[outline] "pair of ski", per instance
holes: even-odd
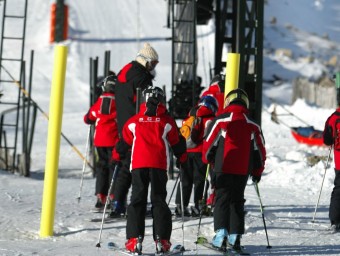
[[[240,250],[236,250],[232,248],[227,247],[229,246],[217,247],[213,246],[212,243],[208,242],[207,238],[201,236],[199,237],[198,237],[196,242],[195,243],[197,244],[221,253],[222,254],[228,256],[233,256],[246,255],[250,255],[250,253],[246,251],[242,248]]]
[[[144,256],[148,255],[157,256],[165,256],[178,255],[182,255],[184,251],[185,253],[185,249],[182,245],[178,244],[174,246],[171,247],[170,251],[163,253],[156,253],[158,252],[152,253],[146,253],[138,254],[131,252],[128,251],[124,248],[119,247],[116,243],[112,242],[109,242],[108,244],[108,248],[126,255],[137,255]]]

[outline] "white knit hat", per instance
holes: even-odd
[[[145,43],[143,48],[139,51],[136,57],[136,61],[143,65],[144,66],[146,66],[146,63],[149,62],[154,61],[158,61],[158,55],[156,51],[154,49],[149,43]]]

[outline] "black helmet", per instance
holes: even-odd
[[[207,96],[203,96],[199,101],[198,106],[204,106],[211,110],[212,111],[216,114],[216,113],[218,109],[218,103],[216,99],[213,96],[209,95],[205,95]]]
[[[233,90],[228,93],[225,99],[225,107],[233,103],[236,103],[241,104],[248,108],[249,108],[249,101],[247,93],[242,89],[238,88]]]
[[[160,88],[159,87],[155,87],[149,86],[149,87],[145,89],[142,93],[142,94],[143,99],[142,102],[147,102],[151,100],[151,99],[156,100],[161,103],[165,104],[165,95],[164,91]]]
[[[103,93],[104,92],[113,92],[114,94],[114,88],[116,84],[117,78],[117,76],[115,75],[110,75],[106,77],[105,77],[101,85]]]
[[[224,92],[225,82],[223,75],[218,74],[214,76],[210,83],[210,86],[214,84],[218,84],[219,87],[221,92]]]

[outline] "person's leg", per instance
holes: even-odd
[[[212,244],[217,247],[225,246],[229,232],[230,222],[230,202],[231,198],[230,191],[232,180],[231,182],[230,176],[232,175],[220,173],[216,173],[216,201],[213,216],[214,214],[214,224],[215,236],[213,237]]]
[[[202,202],[203,198],[206,198],[206,195],[203,195],[204,191],[204,187],[206,183],[206,177],[207,165],[202,162],[202,154],[200,153],[194,153],[193,158],[193,174],[194,194],[194,202],[195,206],[191,208],[192,210],[192,215],[199,216],[200,210],[205,203],[206,202]]]
[[[118,217],[122,214],[125,214],[127,197],[129,190],[131,186],[131,182],[132,178],[131,173],[129,169],[130,161],[130,157],[128,157],[122,161],[122,165],[119,169],[118,175],[117,175],[115,183],[113,192],[114,196],[114,199],[112,203],[112,209],[110,215],[110,217]]]
[[[166,200],[167,192],[166,188],[167,180],[167,173],[165,170],[157,169],[150,169],[151,189],[152,217],[153,215],[153,237],[156,243],[156,250],[165,252],[169,250],[171,245],[170,240],[172,229],[172,223],[171,212],[167,204]]]
[[[184,214],[185,216],[189,216],[191,215],[188,209],[188,207],[190,200],[192,190],[193,182],[193,173],[191,160],[189,155],[188,154],[188,159],[186,164],[182,168],[181,172],[182,178],[181,176],[180,181],[177,187],[176,200],[175,198],[176,208],[176,212],[175,210],[176,215],[181,216],[181,186],[180,182],[182,182],[183,196]]]
[[[331,195],[329,211],[329,218],[331,222],[331,225],[333,225],[337,226],[338,229],[340,229],[340,171],[335,170],[335,174],[334,185]]]
[[[233,248],[238,250],[241,249],[240,245],[242,234],[244,234],[244,227],[245,223],[244,208],[245,199],[244,198],[244,193],[248,178],[248,176],[238,175],[233,175],[233,186],[231,191],[230,212],[230,226],[228,239],[228,243],[233,246]]]
[[[98,158],[98,162],[96,166],[96,179],[95,190],[95,194],[97,197],[97,201],[95,207],[97,209],[103,209],[106,201],[106,198],[108,190],[108,185],[110,172],[109,171],[107,161],[107,148],[105,147],[97,147],[96,150],[97,150]]]
[[[128,207],[127,212],[127,220],[126,235],[127,239],[140,237],[138,236],[144,237],[145,223],[145,215],[147,202],[149,179],[149,173],[148,169],[136,169],[132,171],[132,182],[131,201]]]

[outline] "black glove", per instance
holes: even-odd
[[[176,162],[176,166],[178,169],[185,168],[185,166],[187,162],[187,152],[184,153],[178,157],[177,156]]]
[[[260,182],[261,178],[261,176],[252,176],[252,180],[255,184],[255,182],[258,183]]]
[[[89,111],[85,116],[84,120],[86,124],[91,125],[95,124],[96,122],[96,120],[91,120],[89,117]]]

